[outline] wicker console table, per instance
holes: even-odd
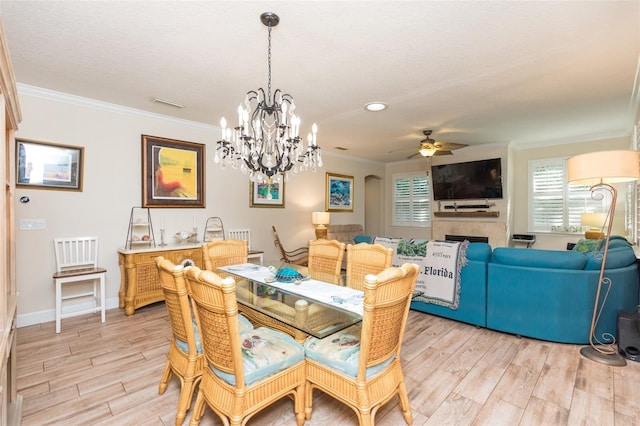
[[[190,259],[200,268],[204,268],[201,244],[181,244],[179,245],[168,245],[164,247],[156,247],[136,249],[126,249],[122,248],[118,250],[119,264],[121,275],[121,280],[119,292],[119,307],[125,310],[125,315],[133,315],[136,309],[164,299],[157,272],[155,257],[162,256],[176,264],[180,264],[185,260]]]

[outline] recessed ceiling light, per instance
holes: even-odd
[[[369,111],[375,112],[384,110],[387,108],[387,104],[383,102],[377,101],[373,101],[375,102],[370,102],[365,105],[365,109]]]

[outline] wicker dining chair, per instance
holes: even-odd
[[[276,230],[275,226],[272,226],[272,229],[274,237],[274,244],[279,250],[281,254],[281,260],[286,263],[289,263],[299,265],[306,266],[308,261],[308,247],[302,247],[292,250],[286,250],[283,245],[280,239]]]
[[[229,275],[221,271],[217,270],[217,267],[248,263],[248,242],[244,240],[228,239],[226,240],[216,240],[205,243],[202,246],[204,264],[204,268],[224,277]]]
[[[379,244],[360,243],[355,245],[348,244],[346,250],[346,286],[359,290],[364,291],[365,276],[369,274],[377,274],[391,266],[393,257],[393,249],[385,247]]]
[[[170,261],[159,255],[156,260],[160,282],[163,291],[172,331],[172,337],[165,367],[159,387],[159,394],[163,394],[167,388],[168,382],[174,373],[179,379],[181,384],[181,389],[178,402],[175,422],[176,426],[180,426],[184,421],[187,411],[190,406],[195,389],[201,378],[204,364],[204,357],[197,341],[187,286],[184,275],[184,268],[180,265],[175,265]]]
[[[405,384],[400,355],[403,336],[412,294],[418,273],[418,265],[406,263],[399,267],[389,267],[376,276],[368,274],[365,280],[363,322],[322,339],[310,338],[305,343],[306,367],[305,414],[307,420],[311,420],[313,391],[317,388],[349,406],[356,412],[360,425],[370,426],[374,424],[374,417],[378,409],[396,394],[398,395],[403,416],[407,424],[411,424],[413,419]]]
[[[199,425],[206,403],[221,419],[224,425],[244,425],[250,417],[285,396],[292,396],[297,423],[300,426],[304,423],[304,389],[305,377],[304,348],[288,335],[263,327],[244,332],[239,329],[236,284],[232,277],[222,278],[210,271],[203,271],[196,267],[190,267],[185,274],[191,291],[198,327],[201,331],[202,345],[207,365],[204,369],[190,422],[194,426]]]
[[[342,285],[342,280],[341,273],[342,263],[345,251],[345,244],[335,240],[318,239],[309,241],[309,249],[308,272],[310,277],[314,279],[339,285]]]

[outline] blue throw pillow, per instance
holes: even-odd
[[[366,243],[371,244],[372,242],[372,237],[365,235],[356,235],[354,238],[354,243],[357,244],[362,243]]]

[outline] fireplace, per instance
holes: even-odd
[[[481,242],[486,243],[490,242],[488,237],[480,236],[455,235],[446,234],[445,236],[445,240],[459,242],[466,240],[470,242]]]
[[[487,241],[493,247],[508,247],[508,227],[506,222],[499,222],[484,220],[469,220],[459,221],[434,219],[432,222],[432,232],[431,239],[441,241],[449,238],[453,236],[457,236],[468,239],[470,241]],[[470,239],[474,237],[481,237],[483,240]]]

